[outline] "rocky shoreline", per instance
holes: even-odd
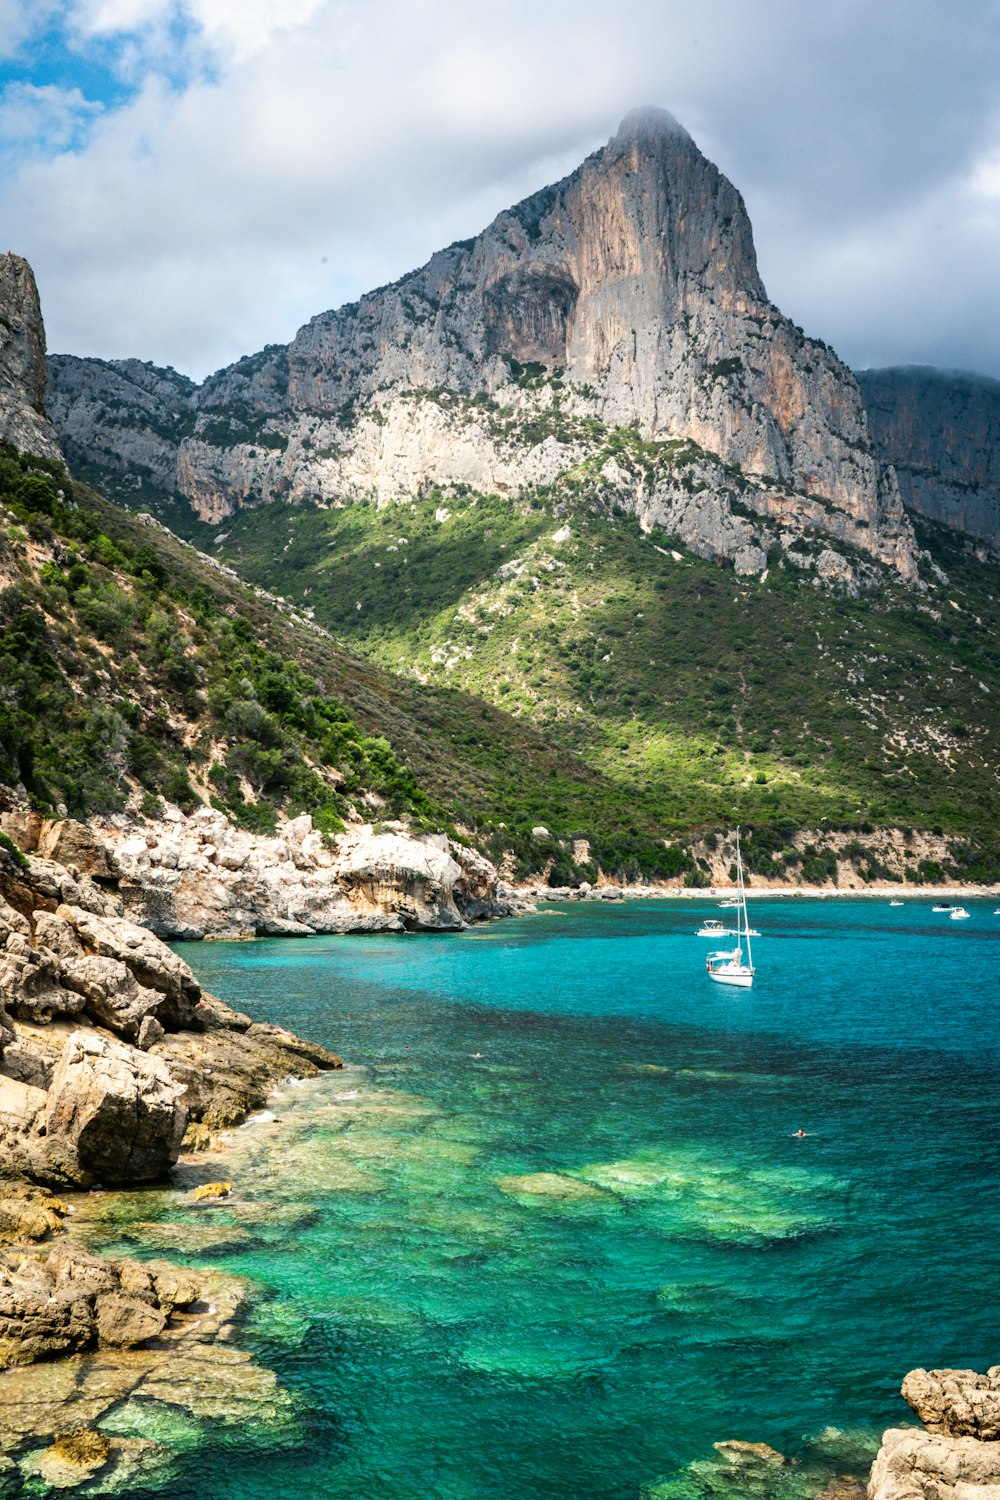
[[[183,1148],[197,1151],[262,1104],[279,1082],[341,1067],[339,1057],[277,1026],[255,1023],[202,990],[188,966],[154,934],[127,919],[117,892],[74,866],[0,846],[0,1246],[0,1367],[0,1496],[85,1487],[88,1493],[122,1492],[164,1473],[174,1457],[169,1443],[143,1435],[143,1421],[158,1410],[235,1424],[251,1421],[268,1430],[291,1419],[290,1404],[272,1375],[231,1342],[248,1289],[229,1275],[92,1255],[64,1235],[76,1209],[59,1194],[87,1193],[81,1204],[104,1199],[97,1188],[133,1188],[165,1179]],[[129,1410],[135,1408],[135,1436],[108,1436],[95,1427],[104,1412]]]
[[[273,838],[240,830],[215,808],[201,807],[189,817],[171,806],[154,821],[120,816],[93,828],[70,819],[48,820],[21,807],[0,814],[0,826],[21,850],[76,869],[119,898],[123,915],[165,939],[227,939],[372,931],[459,930],[469,923],[524,911],[524,899],[499,877],[494,865],[476,851],[444,834],[413,834],[403,823],[355,824],[333,840],[315,829],[309,813],[285,822]]]

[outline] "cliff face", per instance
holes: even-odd
[[[47,375],[44,327],[35,279],[28,263],[16,254],[0,254],[0,437],[24,452],[52,459],[61,459],[58,441],[45,413]]]
[[[597,429],[636,428],[645,441],[689,440],[706,451],[710,472],[696,481],[715,506],[706,505],[703,527],[671,483],[636,498],[632,508],[658,524],[675,525],[682,507],[688,544],[710,556],[742,556],[746,570],[763,571],[767,551],[786,530],[836,537],[913,578],[916,550],[891,473],[880,473],[855,378],[825,345],[807,338],[768,301],[756,265],[751,227],[741,197],[671,116],[657,110],[630,114],[615,137],[566,179],[503,213],[476,239],[450,247],[396,284],[312,320],[287,347],[272,347],[213,376],[200,387],[144,364],[56,358],[52,362],[52,414],[70,452],[125,498],[129,490],[184,498],[205,520],[218,521],[241,506],[275,499],[337,501],[373,494],[382,503],[406,498],[428,484],[517,493],[529,485],[547,485],[599,452]],[[764,527],[729,526],[731,489],[726,467],[740,472],[743,505],[763,518]]]
[[[918,367],[903,367],[860,371],[857,378],[867,409],[873,440],[882,462],[896,466],[901,493],[912,510],[1000,547],[1000,382],[983,376]]]

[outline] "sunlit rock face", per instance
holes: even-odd
[[[0,438],[25,452],[52,459],[60,459],[58,440],[44,412],[47,377],[45,335],[37,288],[31,268],[19,255],[0,253]]]
[[[857,376],[868,414],[873,440],[881,460],[895,466],[902,495],[910,508],[932,519],[973,535],[1000,549],[1000,382],[983,376],[918,367],[861,370]]]
[[[845,542],[910,579],[916,576],[916,549],[893,475],[878,468],[855,378],[824,343],[808,338],[769,302],[758,272],[750,223],[741,196],[668,113],[645,109],[629,115],[610,142],[565,179],[504,212],[478,237],[437,252],[424,267],[352,304],[312,319],[287,347],[272,346],[192,387],[184,378],[137,363],[54,359],[52,414],[73,455],[189,503],[203,520],[217,523],[240,506],[278,499],[330,502],[372,494],[382,503],[407,498],[425,485],[463,484],[501,494],[550,483],[598,451],[597,434],[580,431],[580,420],[636,430],[645,441],[689,440],[707,452],[695,510],[676,484],[655,497],[633,494],[630,507],[654,524],[675,528],[693,550],[735,561],[758,573],[782,531],[819,533]],[[750,490],[745,504],[765,520],[750,539],[730,523],[733,471]],[[556,403],[576,427],[539,434],[537,418]]]

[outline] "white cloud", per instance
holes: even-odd
[[[16,57],[29,39],[43,29],[53,14],[57,11],[59,0],[0,0],[0,61]]]
[[[765,282],[780,305],[851,358],[919,358],[922,346],[1000,349],[1000,271],[987,255],[997,158],[984,153],[1000,84],[992,0],[958,0],[962,24],[948,22],[936,0],[873,8],[859,0],[831,0],[822,8],[775,0],[750,8],[741,0],[622,0],[613,17],[599,0],[508,0],[504,12],[443,0],[285,0],[74,0],[75,44],[107,48],[137,81],[133,98],[93,121],[85,140],[65,151],[53,123],[40,161],[36,150],[16,155],[2,206],[7,242],[32,259],[41,285],[52,348],[111,355],[138,354],[200,374],[269,340],[287,340],[304,319],[418,264],[440,245],[476,232],[502,207],[560,175],[611,133],[626,108],[649,101],[671,109],[744,192],[755,223]],[[981,315],[971,332],[967,309],[978,303]],[[926,300],[935,285],[934,317],[928,322]]]
[[[69,146],[88,123],[101,112],[101,106],[86,99],[78,88],[61,89],[53,85],[34,86],[26,83],[11,83],[0,95],[0,146],[30,147],[38,151],[58,150]]]

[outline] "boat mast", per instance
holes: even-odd
[[[736,833],[737,845],[737,859],[738,893],[739,908],[737,922],[737,931],[739,955],[738,961],[742,962],[742,941],[745,936],[747,948],[747,966],[752,969],[752,955],[749,931],[749,923],[746,902],[740,843],[740,831],[738,826]]]

